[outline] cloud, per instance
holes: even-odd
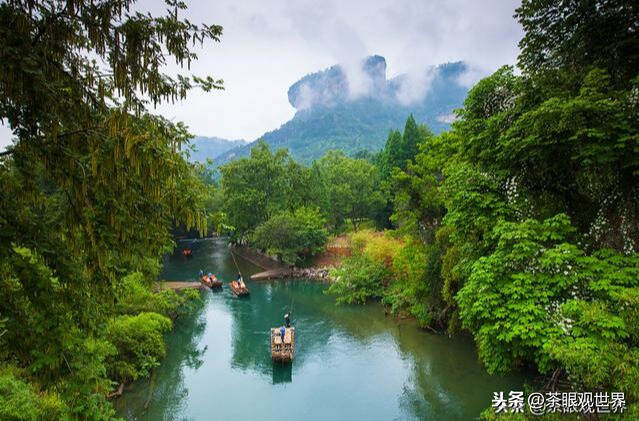
[[[446,114],[437,116],[436,119],[437,121],[450,124],[454,122],[456,119],[456,115],[451,113],[450,114]]]
[[[367,55],[378,54],[386,57],[388,78],[403,74],[409,75],[404,86],[402,99],[408,101],[417,95],[428,92],[429,78],[423,70],[441,63],[462,60],[470,64],[473,70],[459,82],[470,84],[505,64],[514,64],[518,53],[517,43],[522,35],[521,26],[511,17],[519,2],[515,0],[436,0],[428,1],[376,0],[328,1],[292,0],[283,1],[269,0],[221,0],[210,2],[192,0],[185,16],[194,23],[221,24],[225,29],[220,43],[209,42],[197,52],[200,59],[192,65],[191,72],[201,75],[207,74],[224,79],[226,90],[207,93],[193,91],[186,100],[171,104],[163,104],[154,111],[176,121],[184,121],[194,134],[234,139],[243,138],[251,140],[268,131],[278,127],[294,115],[295,110],[288,102],[287,93],[288,87],[305,75],[341,62],[348,77],[348,94],[352,96],[363,95],[371,89],[371,81],[359,66],[360,60]],[[137,7],[157,13],[165,13],[164,1],[141,0]]]
[[[396,98],[402,105],[407,105],[415,103],[423,99],[427,94],[433,80],[437,73],[437,71],[433,66],[428,69],[415,70],[400,77],[399,87],[396,93]]]

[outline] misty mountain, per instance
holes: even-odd
[[[306,164],[321,156],[329,149],[340,149],[351,155],[362,150],[375,152],[383,147],[389,131],[394,128],[402,129],[409,114],[413,114],[418,123],[426,124],[436,133],[448,129],[452,121],[453,111],[461,106],[468,90],[459,80],[466,70],[466,66],[463,62],[448,63],[426,69],[420,75],[401,75],[391,79],[386,79],[386,60],[380,56],[371,56],[362,61],[360,67],[354,70],[338,65],[307,75],[292,85],[288,91],[289,102],[297,110],[294,117],[277,129],[266,133],[261,138],[273,149],[288,148],[294,158]],[[231,149],[217,158],[218,165],[249,154],[251,143]]]
[[[190,151],[190,161],[195,162],[205,163],[208,158],[214,159],[228,151],[234,148],[243,146],[250,143],[242,139],[238,140],[231,140],[215,137],[196,136],[190,142],[196,150]]]

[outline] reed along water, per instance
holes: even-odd
[[[237,262],[250,290],[250,297],[238,299],[232,295],[227,284],[238,275],[226,241],[222,239],[182,241],[178,246],[192,248],[193,256],[187,259],[178,252],[166,258],[162,279],[196,281],[199,269],[212,272],[225,281],[222,291],[202,291],[203,303],[193,314],[177,320],[173,331],[166,336],[167,355],[149,378],[134,383],[115,403],[119,415],[130,420],[410,420],[472,420],[491,404],[494,391],[523,390],[523,376],[491,376],[481,367],[471,340],[450,338],[419,329],[413,321],[386,316],[381,305],[373,303],[362,306],[335,305],[334,297],[324,294],[325,284],[303,280],[262,282],[251,282],[248,275],[262,270],[236,256]],[[283,315],[289,313],[296,329],[295,358],[291,364],[273,364],[270,355],[269,328],[283,324]]]

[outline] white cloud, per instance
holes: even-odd
[[[224,79],[226,90],[207,93],[193,91],[186,100],[173,104],[163,104],[154,111],[176,121],[184,121],[194,134],[252,140],[267,131],[278,127],[293,116],[295,111],[288,101],[287,92],[289,86],[307,74],[342,62],[349,79],[349,95],[360,95],[370,89],[370,80],[363,75],[359,63],[365,55],[379,54],[386,58],[388,78],[407,72],[406,100],[428,90],[429,79],[425,69],[444,62],[463,60],[470,64],[472,70],[461,81],[468,84],[506,64],[514,64],[518,51],[517,44],[522,34],[520,26],[511,16],[519,2],[515,0],[434,0],[428,1],[376,0],[328,1],[294,0],[220,0],[213,2],[200,0],[189,2],[188,18],[195,23],[221,24],[224,28],[221,44],[210,42],[198,51],[200,60],[192,65],[191,71]],[[165,9],[164,2],[157,0],[142,0],[137,7],[162,14]],[[3,138],[0,126],[0,143]]]
[[[432,82],[437,72],[435,67],[427,69],[416,70],[406,74],[402,78],[396,96],[397,100],[404,105],[408,105],[416,102],[424,98],[430,88]]]

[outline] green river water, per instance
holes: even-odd
[[[376,304],[361,306],[335,306],[333,297],[323,294],[326,284],[299,280],[262,283],[247,281],[251,297],[239,299],[233,296],[226,284],[221,292],[203,291],[204,304],[193,314],[178,320],[173,331],[167,335],[167,356],[149,379],[136,382],[115,403],[119,414],[129,420],[402,420],[472,420],[491,404],[493,391],[522,390],[522,376],[499,377],[488,375],[479,365],[472,341],[450,338],[421,330],[411,321],[385,317],[383,308]],[[198,269],[211,270],[226,282],[234,278],[237,272],[226,242],[222,239],[183,241],[193,249],[193,258],[187,259],[176,253],[166,259],[163,278],[170,280],[196,280]],[[283,323],[283,314],[292,308],[292,323],[296,328],[296,354],[292,364],[273,364],[270,359],[269,328]],[[238,263],[246,279],[260,269],[238,258]]]

